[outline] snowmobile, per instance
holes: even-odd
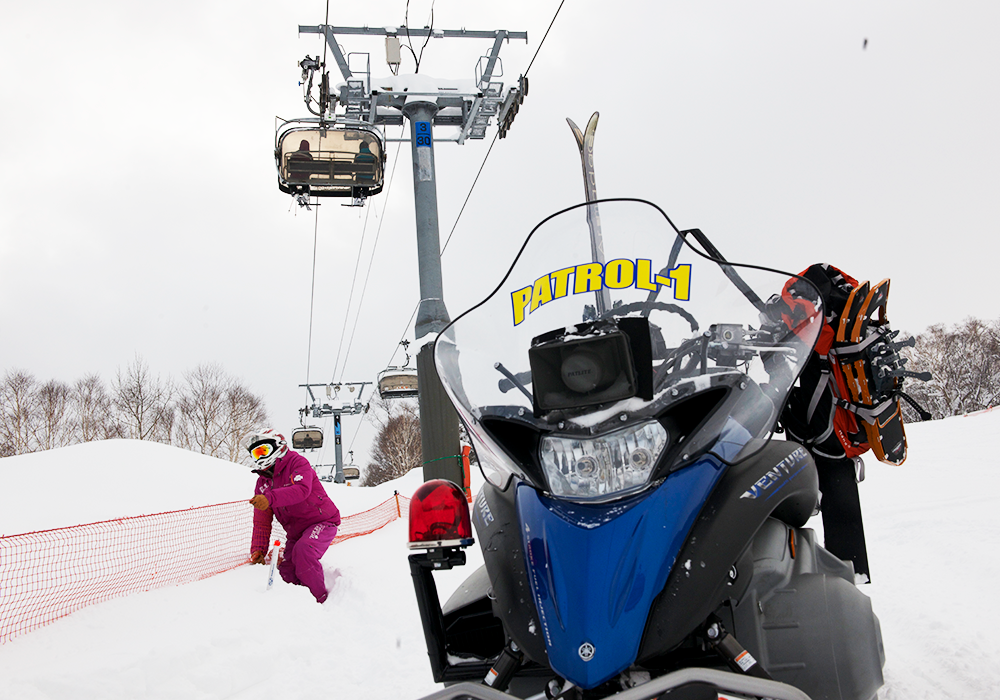
[[[423,483],[410,503],[410,548],[410,564],[434,679],[447,686],[432,698],[730,698],[871,700],[882,685],[883,651],[880,628],[869,599],[855,585],[853,567],[822,548],[806,524],[820,503],[816,467],[805,447],[774,436],[779,414],[818,337],[824,317],[820,294],[811,283],[790,273],[727,261],[699,229],[679,230],[661,208],[641,199],[604,199],[569,207],[546,218],[531,231],[502,281],[488,297],[453,321],[435,340],[435,367],[471,438],[486,483],[469,505],[460,487],[441,480]],[[466,564],[465,548],[473,544],[472,523],[485,561],[442,606],[433,573]]]

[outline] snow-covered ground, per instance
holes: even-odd
[[[265,592],[267,569],[247,566],[198,582],[136,594],[88,607],[0,647],[0,698],[7,700],[259,699],[288,700],[323,698],[417,698],[437,689],[431,678],[406,558],[406,523],[398,520],[375,533],[336,544],[323,559],[332,593],[325,605],[319,607],[305,589],[279,583]],[[874,583],[863,587],[881,620],[887,658],[882,699],[1000,698],[1000,607],[993,589],[1000,571],[992,549],[1000,538],[1000,456],[989,449],[991,431],[1000,429],[1000,411],[909,426],[910,457],[904,466],[892,467],[867,459],[867,478],[861,487]],[[0,460],[4,499],[0,515],[0,532],[10,534],[248,498],[254,479],[245,468],[160,445],[119,441],[84,445]],[[389,498],[395,489],[408,496],[421,483],[419,472],[373,489],[330,484],[326,486],[345,515],[363,511]],[[469,566],[437,577],[443,598],[482,560],[472,548]]]

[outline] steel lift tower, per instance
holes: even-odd
[[[415,339],[426,338],[417,355],[423,467],[424,479],[443,478],[462,484],[462,464],[458,437],[459,420],[438,379],[432,356],[433,339],[450,321],[444,300],[441,267],[434,151],[435,142],[446,140],[464,144],[467,139],[484,140],[491,118],[496,116],[503,137],[527,91],[527,79],[523,76],[504,93],[504,84],[493,77],[501,74],[498,57],[502,44],[510,39],[527,40],[527,32],[450,30],[398,27],[340,27],[327,25],[299,26],[299,33],[323,34],[344,81],[328,88],[330,112],[339,105],[343,112],[333,114],[332,123],[340,117],[353,123],[363,123],[376,128],[409,120],[413,173],[420,297],[420,303],[415,323]],[[455,88],[373,90],[368,54],[350,53],[345,57],[335,37],[345,35],[384,36],[389,54],[398,49],[400,36],[415,39],[441,38],[492,39],[492,50],[478,61],[471,89]],[[455,126],[458,135],[447,139],[434,136],[434,126]],[[364,70],[353,71],[348,59],[364,63]]]

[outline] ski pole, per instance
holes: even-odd
[[[271,549],[271,564],[268,577],[266,590],[270,590],[272,586],[280,552],[281,540],[275,540]]]

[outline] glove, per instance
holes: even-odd
[[[266,510],[270,507],[269,502],[266,496],[262,494],[258,494],[253,497],[249,502],[253,507],[259,510]]]
[[[264,564],[265,562],[266,552],[262,551],[254,551],[250,557],[250,564]]]

